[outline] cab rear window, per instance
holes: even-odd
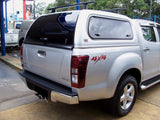
[[[33,24],[29,30],[26,36],[25,43],[35,44],[44,45],[48,45],[50,46],[58,44],[59,45],[73,45],[74,34],[76,23],[79,13],[77,12],[73,13],[72,12],[68,13],[63,13],[53,14],[45,16],[43,16],[37,19]]]

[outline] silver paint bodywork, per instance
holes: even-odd
[[[72,91],[77,92],[79,101],[95,100],[109,98],[113,97],[121,77],[125,72],[131,69],[137,69],[141,74],[140,86],[142,81],[144,81],[157,75],[160,73],[160,44],[158,34],[155,28],[157,42],[153,43],[147,42],[143,37],[140,25],[144,24],[149,27],[150,23],[157,25],[150,21],[137,20],[133,20],[125,16],[113,13],[105,12],[101,11],[87,10],[82,10],[79,15],[76,26],[74,41],[74,47],[72,50],[68,50],[59,48],[46,47],[35,45],[23,44],[23,56],[24,70],[27,70],[44,77],[64,85],[68,87],[72,88]],[[99,17],[110,18],[118,20],[123,20],[128,21],[131,25],[133,33],[133,40],[106,40],[92,39],[88,34],[88,24],[90,16],[95,16]],[[70,67],[71,69],[71,55],[89,55],[89,60],[87,68],[85,87],[80,89],[72,87],[71,84]],[[96,62],[91,59],[96,56],[97,57],[102,55],[106,55],[106,60],[100,60]],[[46,51],[46,55],[45,56],[37,54],[39,50]],[[149,47],[148,51],[144,50]]]

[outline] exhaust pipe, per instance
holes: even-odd
[[[42,95],[41,95],[37,93],[34,95],[38,96],[38,98],[42,101],[48,102],[48,99]]]
[[[43,100],[48,103],[49,102],[47,98],[45,97]]]
[[[41,100],[43,100],[43,96],[37,93],[34,95],[39,96],[37,97]]]

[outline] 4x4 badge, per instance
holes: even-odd
[[[106,55],[102,55],[100,56],[96,56],[92,57],[91,61],[94,61],[95,63],[95,65],[98,61],[105,60],[106,60]]]

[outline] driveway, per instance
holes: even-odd
[[[28,89],[20,79],[18,75],[18,72],[13,69],[7,65],[0,61],[0,111],[15,107],[21,105],[29,103],[34,101],[38,99],[37,98],[32,91]],[[1,120],[1,116],[0,118]]]
[[[48,103],[43,101],[39,101],[24,105],[14,108],[4,111],[0,112],[0,120],[11,120],[9,119],[16,120],[66,120],[160,120],[160,84],[157,84],[157,85],[145,91],[141,92],[138,96],[137,100],[133,109],[127,116],[119,118],[117,118],[113,116],[109,113],[102,110],[100,106],[100,102],[97,101],[93,102],[82,102],[78,105],[68,105],[60,103]]]

